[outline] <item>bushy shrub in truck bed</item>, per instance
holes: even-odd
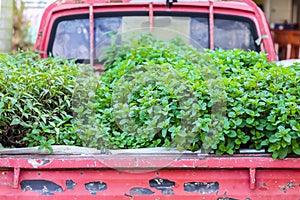
[[[51,149],[51,144],[81,145],[99,148],[175,147],[179,149],[213,151],[218,154],[226,153],[231,154],[238,152],[241,148],[264,149],[273,154],[273,158],[283,158],[290,154],[300,154],[299,140],[300,132],[300,66],[296,64],[288,67],[279,66],[268,62],[265,54],[251,51],[247,52],[240,50],[221,50],[200,52],[177,39],[167,42],[154,39],[150,36],[146,35],[126,43],[113,45],[106,53],[106,57],[101,58],[104,70],[100,77],[83,69],[73,61],[51,58],[41,60],[37,55],[31,52],[24,52],[14,55],[1,55],[1,74],[0,87],[1,91],[0,114],[1,140],[3,146],[38,146]]]

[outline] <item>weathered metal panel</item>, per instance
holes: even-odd
[[[300,170],[264,169],[258,169],[256,173],[255,184],[255,188],[250,188],[250,179],[249,170],[245,169],[215,169],[211,168],[203,169],[160,169],[151,171],[133,170],[129,170],[125,171],[113,169],[93,169],[79,169],[67,170],[61,169],[33,170],[21,170],[18,188],[13,189],[13,170],[0,170],[0,199],[30,199],[34,198],[43,199],[135,199],[196,199],[213,199],[218,200],[240,199],[244,200],[267,199],[299,199],[300,193]]]
[[[183,154],[179,157],[162,155],[151,156],[141,155],[116,155],[82,156],[78,155],[68,156],[40,156],[32,155],[0,157],[0,199],[30,199],[34,198],[45,199],[135,199],[175,199],[203,199],[226,200],[240,199],[244,200],[267,199],[300,199],[300,171],[299,158],[289,158],[282,160],[274,160],[269,156],[230,156],[220,156],[202,157]]]

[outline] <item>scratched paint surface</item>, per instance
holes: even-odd
[[[137,171],[127,172],[111,169],[96,169],[50,170],[44,170],[32,169],[30,170],[21,170],[19,180],[19,187],[15,189],[12,188],[13,176],[13,172],[9,170],[0,170],[0,199],[28,199],[37,198],[46,199],[55,196],[55,199],[94,199],[104,197],[107,199],[154,199],[158,198],[163,199],[206,199],[231,200],[240,199],[244,200],[267,199],[298,199],[300,192],[300,170],[256,170],[255,189],[250,189],[250,174],[249,170],[243,169],[204,169],[206,170],[188,169],[183,170],[175,169],[164,169],[153,171]]]

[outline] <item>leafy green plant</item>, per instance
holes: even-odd
[[[107,53],[108,57],[103,59],[105,71],[102,75],[97,93],[96,110],[99,122],[99,132],[88,136],[90,140],[85,144],[100,148],[133,148],[157,146],[177,147],[179,149],[197,150],[201,147],[208,150],[212,149],[218,154],[226,153],[231,154],[238,152],[242,148],[265,149],[273,154],[273,158],[284,158],[290,153],[299,154],[298,136],[299,132],[299,101],[297,97],[299,93],[299,65],[295,65],[285,68],[269,62],[265,54],[251,51],[247,52],[238,49],[225,51],[223,50],[199,52],[185,45],[179,40],[174,40],[170,42],[164,42],[145,36],[118,47],[115,46]],[[184,86],[185,93],[176,91],[180,85]],[[168,76],[171,72],[176,75]],[[190,104],[186,103],[190,98]],[[185,105],[189,109],[184,109]]]
[[[269,63],[266,57],[263,53],[259,54],[254,52],[244,52],[239,50],[221,51],[212,52],[213,59],[216,65],[223,75],[223,81],[228,96],[227,103],[227,116],[224,134],[229,138],[220,145],[217,153],[225,153],[228,148],[233,149],[232,153],[242,147],[247,147],[257,149],[266,149],[271,152],[274,158],[285,158],[289,153],[299,154],[298,136],[299,132],[300,114],[300,102],[298,98],[299,92],[300,66],[297,64],[287,67],[279,66],[273,63]]]
[[[300,155],[300,82],[300,65],[296,63],[288,67],[278,66],[274,63],[269,63],[265,54],[251,51],[233,50],[221,50],[200,52],[177,39],[167,42],[155,39],[150,35],[143,35],[123,44],[113,44],[112,48],[107,49],[105,57],[101,58],[104,70],[100,77],[87,65],[82,68],[73,61],[56,58],[41,59],[35,52],[20,52],[14,55],[0,55],[0,138],[2,147],[40,146],[38,148],[52,150],[52,144],[78,145],[101,148],[175,147],[181,150],[187,149],[194,151],[201,149],[208,152],[212,150],[217,154],[235,154],[242,148],[264,149],[272,154],[273,158],[284,158],[290,154]]]
[[[0,136],[0,140],[3,146],[8,147],[12,147],[35,146],[40,145],[50,150],[51,144],[59,144],[78,145],[81,143],[77,134],[73,121],[72,100],[72,96],[79,67],[74,62],[57,58],[53,58],[41,59],[37,53],[27,51],[25,52],[19,52],[13,55],[1,55],[0,60],[0,128],[1,132]]]

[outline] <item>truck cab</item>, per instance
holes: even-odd
[[[185,42],[192,45],[200,50],[207,49],[232,49],[237,48],[267,53],[270,61],[275,61],[276,57],[272,40],[268,24],[262,11],[258,8],[254,2],[250,1],[184,1],[173,2],[168,0],[166,2],[156,1],[158,2],[132,1],[70,1],[58,1],[47,8],[42,18],[38,36],[35,45],[35,49],[42,52],[43,56],[52,55],[67,58],[76,58],[80,62],[96,63],[104,47],[111,44],[112,39],[121,41],[133,37],[139,33],[150,33],[159,39],[168,40],[177,37],[183,38]]]

